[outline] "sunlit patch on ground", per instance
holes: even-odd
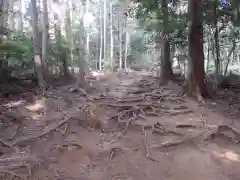
[[[240,161],[239,156],[240,155],[230,150],[224,150],[224,152],[214,151],[213,153],[216,157],[223,158],[227,160],[234,161]]]
[[[38,100],[34,103],[29,105],[26,105],[25,108],[26,110],[30,111],[31,115],[32,113],[32,118],[33,120],[37,120],[43,116],[45,112],[46,104],[45,106],[45,101],[43,98],[42,100]]]
[[[17,100],[19,101],[10,102],[6,104],[3,105],[8,108],[13,108],[21,105],[25,103],[27,101],[23,100]]]

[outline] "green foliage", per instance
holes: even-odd
[[[4,41],[0,44],[0,55],[2,58],[0,59],[4,59],[9,61],[10,63],[19,64],[20,66],[25,65],[30,65],[32,64],[33,54],[32,42],[31,40],[26,34],[22,33],[23,34],[12,34],[12,36],[8,39]]]

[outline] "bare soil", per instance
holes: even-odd
[[[119,72],[102,77],[97,80],[89,79],[89,86],[87,90],[75,89],[73,85],[63,86],[49,90],[45,97],[36,96],[31,98],[6,102],[2,101],[0,113],[0,179],[7,180],[16,179],[39,180],[158,180],[240,180],[240,123],[235,119],[223,115],[216,102],[206,101],[204,105],[181,95],[181,88],[173,83],[166,85],[159,84],[158,79],[149,74],[132,72],[126,73]]]

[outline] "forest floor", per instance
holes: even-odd
[[[128,73],[114,73],[96,80],[90,80],[92,85],[86,93],[80,89],[75,89],[70,85],[51,89],[43,99],[37,96],[16,101],[1,103],[0,118],[0,179],[9,180],[16,178],[34,180],[160,180],[240,180],[240,121],[223,113],[225,107],[217,103],[208,101],[204,105],[185,97],[180,96],[181,88],[175,84],[161,85],[153,75],[143,72],[130,72]]]

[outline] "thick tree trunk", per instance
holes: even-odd
[[[185,89],[189,95],[194,96],[201,97],[205,97],[207,94],[206,86],[205,81],[204,58],[203,43],[203,34],[202,13],[202,0],[189,0],[188,3],[189,19],[190,17],[189,35],[188,39],[189,43],[189,49],[188,70],[188,75]]]
[[[33,36],[34,54],[35,70],[38,80],[39,87],[45,89],[46,87],[46,82],[45,82],[42,70],[42,65],[40,49],[39,45],[40,39],[40,37],[38,35],[39,32],[38,27],[38,16],[37,9],[36,0],[31,0],[32,10],[31,18],[32,22]]]
[[[170,45],[168,35],[168,4],[167,0],[162,0],[162,4],[163,18],[163,27],[162,36],[163,38],[161,52],[161,64],[160,77],[163,82],[167,82],[167,81],[172,79],[173,75],[172,64],[170,58]]]

